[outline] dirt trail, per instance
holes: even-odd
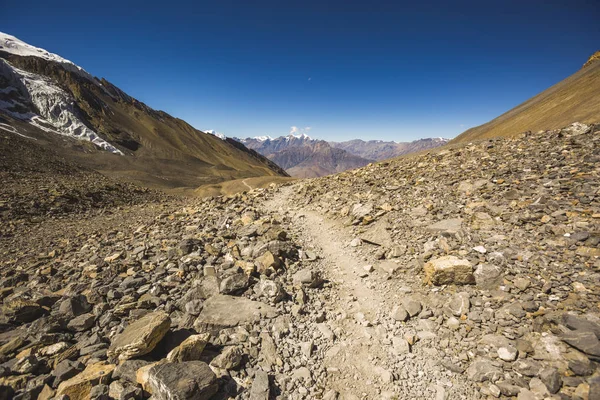
[[[242,179],[242,183],[250,190],[253,190],[253,188],[247,183],[245,179],[243,181]]]
[[[380,290],[374,290],[369,287],[378,287],[385,278],[372,273],[366,282],[361,276],[365,273],[365,266],[372,264],[360,251],[350,246],[352,238],[341,225],[328,220],[318,213],[293,204],[289,200],[293,187],[284,187],[275,197],[266,204],[267,209],[291,217],[295,240],[308,249],[313,249],[320,258],[315,266],[333,285],[334,295],[329,297],[323,307],[328,315],[326,322],[336,334],[335,343],[327,350],[324,361],[328,371],[327,386],[336,390],[349,398],[383,398],[381,392],[373,383],[389,380],[389,372],[377,365],[377,360],[385,359],[391,350],[389,345],[384,344],[386,333],[382,326],[374,326],[370,323],[386,311]],[[338,316],[332,320],[331,315]]]

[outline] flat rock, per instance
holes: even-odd
[[[435,233],[439,232],[446,233],[456,233],[461,229],[463,221],[461,218],[455,218],[449,219],[439,221],[433,224],[426,227],[425,230],[429,232]]]
[[[220,292],[225,294],[229,294],[233,293],[238,292],[248,287],[248,283],[249,283],[247,274],[242,273],[237,273],[223,279],[220,284]]]
[[[278,314],[277,310],[273,307],[267,304],[241,297],[237,297],[225,295],[215,295],[208,299],[204,304],[203,308],[195,322],[194,326],[198,332],[206,332],[214,329],[219,330],[225,328],[234,327],[243,324],[250,324],[254,323],[262,318],[275,318]]]
[[[152,351],[170,328],[171,321],[169,317],[165,312],[160,311],[148,314],[127,326],[123,332],[115,337],[110,346],[107,353],[109,357],[117,357],[121,360],[125,360],[144,355]]]
[[[562,340],[579,350],[585,353],[593,356],[600,357],[600,341],[592,331],[575,330],[564,333],[560,336]]]
[[[267,373],[261,370],[255,372],[255,376],[250,389],[250,393],[249,400],[268,400],[270,393],[269,382],[269,378]]]
[[[457,317],[468,313],[470,308],[470,295],[466,292],[461,292],[454,295],[448,305],[449,308],[453,315]]]
[[[390,260],[386,261],[384,261],[376,264],[377,269],[389,275],[392,275],[396,273],[400,268],[400,264]]]
[[[241,363],[242,359],[242,353],[238,347],[234,346],[226,346],[220,354],[211,361],[210,365],[217,368],[228,370],[235,368]]]

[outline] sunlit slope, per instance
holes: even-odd
[[[452,142],[462,142],[489,138],[514,136],[526,131],[536,131],[560,128],[576,121],[586,123],[600,122],[600,62],[596,53],[584,67],[574,74],[518,106],[487,123],[470,129],[455,138]]]

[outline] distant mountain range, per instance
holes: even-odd
[[[0,32],[0,135],[13,135],[50,148],[64,157],[110,176],[114,176],[152,187],[167,188],[196,187],[228,180],[262,176],[286,176],[287,174],[274,163],[238,142],[213,132],[209,134],[196,129],[182,120],[152,108],[130,96],[108,81],[94,77],[74,63],[48,51],[30,45],[10,35]]]
[[[595,123],[600,122],[600,51],[596,51],[588,60],[579,71],[514,108],[494,119],[482,125],[469,129],[455,138],[452,142],[464,142],[488,138],[514,136],[527,131],[536,132],[543,130],[558,129],[577,121],[584,123]]]
[[[310,177],[318,177],[364,166],[372,162],[400,156],[406,154],[438,147],[447,143],[448,139],[437,138],[431,139],[422,139],[411,142],[398,143],[391,141],[365,141],[358,139],[342,142],[329,142],[312,138],[304,134],[300,135],[291,135],[274,138],[263,136],[241,139],[235,138],[247,147],[256,151],[271,160],[284,169],[292,176],[305,178]]]

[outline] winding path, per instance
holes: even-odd
[[[327,316],[327,323],[337,335],[335,342],[326,352],[323,360],[328,372],[327,386],[350,398],[381,398],[381,392],[374,383],[389,380],[389,372],[377,364],[376,359],[385,359],[391,350],[389,344],[384,344],[386,332],[370,323],[383,313],[387,313],[380,290],[373,290],[372,287],[379,287],[383,277],[373,274],[365,276],[365,266],[373,262],[349,244],[352,239],[341,225],[326,219],[320,214],[302,207],[295,206],[291,200],[293,187],[289,186],[282,188],[265,206],[269,211],[290,216],[296,241],[302,244],[305,249],[314,249],[319,258],[315,266],[333,285],[334,294],[324,306]],[[343,318],[329,318],[335,315]]]

